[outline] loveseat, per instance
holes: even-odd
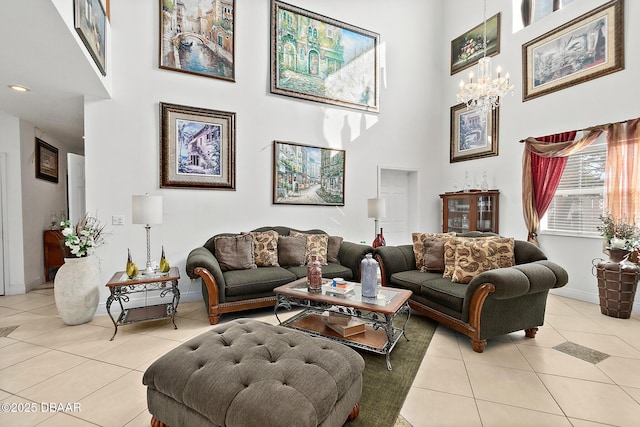
[[[341,278],[358,281],[360,277],[360,264],[365,255],[374,251],[370,246],[345,241],[340,236],[330,236],[322,230],[316,229],[303,231],[281,226],[269,226],[256,229],[247,233],[225,233],[216,235],[207,240],[203,246],[193,249],[187,257],[186,272],[191,279],[201,278],[203,299],[207,308],[210,324],[217,324],[221,314],[275,305],[274,288],[306,276],[307,272],[306,266],[312,254],[317,256],[322,265],[322,274],[324,278]]]
[[[549,289],[563,287],[568,281],[568,274],[562,267],[548,260],[541,250],[529,242],[503,238],[491,233],[469,232],[454,236],[445,234],[413,233],[413,245],[387,246],[375,248],[374,256],[380,264],[383,285],[411,290],[410,306],[418,312],[468,336],[474,351],[481,353],[486,347],[486,339],[524,329],[526,337],[534,338],[539,326],[543,325],[547,297]],[[491,239],[506,243],[490,243]],[[446,271],[453,277],[443,277]],[[493,260],[498,265],[490,265]]]

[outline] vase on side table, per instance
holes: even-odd
[[[58,312],[66,325],[78,325],[91,321],[96,312],[99,300],[99,272],[94,256],[74,258],[65,258],[65,262],[59,269],[54,278],[54,298]]]
[[[380,233],[378,234],[377,235],[372,244],[372,247],[376,248],[377,247],[386,245],[386,243],[385,239],[383,235],[383,228],[380,228]]]
[[[596,271],[598,286],[600,305],[602,314],[617,318],[626,319],[630,318],[636,291],[640,270],[639,266],[628,260],[631,251],[623,249],[611,249],[609,251],[610,260],[602,260],[596,266]]]

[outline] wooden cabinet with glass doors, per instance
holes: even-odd
[[[461,233],[471,231],[477,231],[498,233],[499,190],[479,191],[473,191],[466,192],[460,192],[439,194],[443,202],[443,219],[442,228],[443,232],[452,232]]]

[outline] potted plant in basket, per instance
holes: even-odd
[[[637,264],[637,252],[640,245],[640,230],[637,225],[624,219],[614,220],[610,213],[600,216],[601,226],[597,229],[604,238],[603,246],[610,259],[609,261],[602,260],[595,265],[598,285],[601,313],[613,317],[626,319],[630,317],[637,287],[638,278],[640,273],[640,268]]]
[[[60,222],[65,245],[69,248],[72,257],[65,258],[65,262],[57,272],[54,281],[54,294],[56,306],[63,321],[69,325],[76,325],[88,322],[93,318],[97,308],[99,297],[99,271],[93,255],[96,248],[104,243],[104,225],[94,216],[86,214],[74,227],[69,220]]]

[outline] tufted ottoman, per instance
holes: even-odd
[[[176,427],[187,426],[271,427],[276,426],[341,426],[347,419],[357,416],[362,387],[363,359],[357,352],[341,344],[325,339],[312,337],[302,332],[249,319],[240,319],[219,325],[177,347],[155,361],[144,373],[143,384],[147,386],[148,408],[153,417],[151,425]]]

